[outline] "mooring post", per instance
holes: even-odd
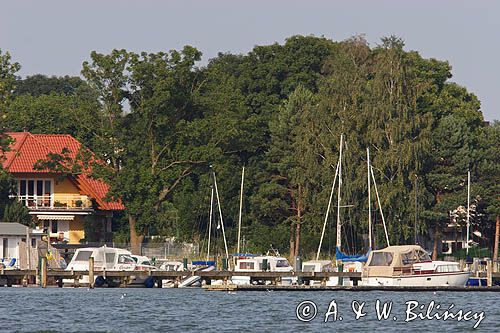
[[[94,259],[93,257],[89,257],[89,288],[92,289],[93,289],[95,284],[94,273]]]
[[[227,271],[228,269],[228,258],[224,258],[226,257],[222,258],[222,269],[223,271]]]
[[[41,260],[41,286],[42,288],[46,288],[47,284],[47,258],[43,257]]]
[[[343,264],[340,260],[338,266],[338,272],[341,273],[343,272]],[[340,273],[338,279],[338,283],[339,281],[338,285],[341,286],[343,285],[343,275],[342,277]]]
[[[487,286],[490,287],[493,285],[492,277],[493,269],[492,265],[492,261],[491,259],[487,259],[486,261],[487,279]]]
[[[301,272],[302,270],[302,261],[301,257],[297,256],[296,258],[295,256],[295,272]],[[299,276],[297,279],[297,284],[300,285],[304,282],[303,281],[302,277]]]

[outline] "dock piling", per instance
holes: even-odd
[[[41,286],[42,288],[46,288],[47,284],[47,258],[43,257],[41,260]]]
[[[486,262],[487,280],[487,286],[490,287],[493,285],[492,280],[493,272],[492,261],[491,259],[487,259]]]
[[[90,289],[94,289],[95,282],[94,275],[94,259],[93,257],[89,257],[89,287]]]

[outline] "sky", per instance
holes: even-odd
[[[9,52],[22,67],[19,75],[24,76],[39,73],[49,75],[79,75],[83,61],[88,60],[92,50],[108,54],[113,48],[124,48],[130,51],[156,52],[182,48],[183,45],[191,45],[203,52],[202,66],[220,52],[247,53],[256,45],[283,43],[286,38],[297,34],[323,36],[335,40],[342,40],[357,34],[364,34],[371,46],[377,46],[382,36],[397,35],[405,40],[407,50],[417,50],[423,57],[449,61],[452,67],[453,80],[477,95],[481,102],[481,109],[486,120],[500,119],[500,64],[500,1],[490,0],[422,0],[416,1],[394,0],[351,0],[347,1],[293,0],[211,0],[180,0],[174,1],[140,0],[7,0],[0,3],[0,50]]]

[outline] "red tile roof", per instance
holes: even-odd
[[[18,132],[14,133],[6,133],[15,141],[10,147],[10,151],[5,153],[5,158],[2,162],[3,168],[12,173],[54,173],[49,170],[34,170],[33,167],[36,162],[40,160],[46,159],[49,153],[60,154],[64,148],[68,149],[70,158],[75,158],[77,153],[81,147],[81,143],[70,135],[37,134],[33,134],[26,132]],[[105,210],[123,210],[124,208],[121,202],[106,202],[104,199],[109,190],[109,186],[105,183],[99,180],[92,179],[86,174],[74,175],[74,179],[79,186],[80,190],[97,201],[100,209]]]

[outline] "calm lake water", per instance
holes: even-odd
[[[307,332],[328,331],[371,332],[442,331],[461,332],[465,331],[500,332],[500,318],[499,293],[487,292],[434,292],[422,293],[392,292],[300,291],[286,292],[270,291],[209,292],[201,289],[81,289],[0,288],[0,331],[11,332],[49,331],[66,332],[162,332],[177,331],[232,332],[236,331],[247,332]],[[410,319],[419,313],[425,314],[430,303],[436,301],[431,314],[442,313],[454,303],[451,312],[455,313],[459,310],[476,312],[476,319],[484,310],[484,318],[477,328],[472,329],[479,319],[461,320],[415,319],[405,323],[407,306],[404,302],[419,301],[419,306],[424,305],[425,309],[421,310],[417,307],[408,314]],[[297,306],[304,300],[314,302],[317,310],[315,318],[308,322],[297,320]],[[392,310],[387,320],[377,320],[376,307],[377,298],[380,302],[380,310],[385,302],[392,302]],[[303,320],[308,319],[314,314],[314,305],[306,302],[298,311]],[[361,311],[367,314],[356,321],[352,306],[353,301],[366,302]],[[333,313],[325,324],[324,319],[330,304],[333,312],[337,307],[337,318]]]

